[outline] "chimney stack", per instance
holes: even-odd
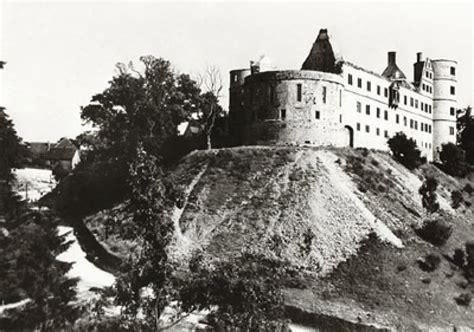
[[[417,55],[417,62],[421,62],[422,60],[423,55],[422,52],[419,52],[415,55]]]
[[[391,51],[389,52],[388,53],[388,63],[389,67],[391,65],[395,65],[396,63],[396,53],[395,51]]]
[[[259,73],[260,71],[260,64],[258,62],[250,61],[250,65],[251,75],[256,74],[254,73]]]

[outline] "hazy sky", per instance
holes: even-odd
[[[460,108],[472,103],[473,44],[472,19],[472,6],[469,2],[459,3],[386,3],[267,3],[238,3],[82,2],[1,2],[0,59],[8,62],[0,76],[3,82],[3,104],[14,121],[19,134],[26,140],[47,140],[54,141],[63,136],[74,137],[83,130],[79,116],[80,106],[88,103],[92,95],[103,90],[114,73],[115,62],[138,61],[139,56],[149,54],[166,58],[181,72],[197,73],[207,65],[216,65],[221,69],[226,94],[221,102],[227,110],[228,71],[234,68],[247,67],[250,59],[256,59],[261,53],[269,56],[277,67],[283,69],[298,69],[308,54],[320,28],[327,28],[344,59],[377,72],[382,72],[385,67],[389,50],[397,50],[397,62],[408,78],[413,79],[413,64],[418,51],[431,58],[445,58],[458,60],[458,99]]]

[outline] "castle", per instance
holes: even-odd
[[[442,144],[456,141],[456,61],[443,59],[435,60],[422,57],[422,53],[418,53],[414,67],[414,79],[411,83],[397,65],[395,52],[388,52],[388,65],[381,75],[336,58],[326,28],[321,30],[300,70],[260,71],[258,64],[251,63],[250,68],[230,71],[229,118],[231,133],[237,137],[241,144],[271,144],[320,145],[363,147],[384,150],[388,150],[387,139],[400,131],[415,140],[419,149],[428,160],[436,159]]]

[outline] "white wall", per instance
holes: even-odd
[[[388,107],[388,90],[386,98],[384,91],[389,88],[390,82],[381,76],[346,64],[343,69],[343,75],[345,79],[345,90],[343,104],[343,124],[351,126],[354,130],[354,146],[384,150],[388,149],[386,133],[390,138],[397,132],[402,131],[409,137],[414,139],[422,153],[428,160],[432,160],[433,142],[432,136],[433,130],[433,114],[421,109],[421,103],[430,105],[433,113],[432,99],[430,97],[405,88],[400,88],[400,100],[398,108],[394,109]],[[410,106],[410,98],[418,100],[418,107]],[[425,127],[431,126],[431,133],[421,130],[421,123]],[[417,129],[410,127],[410,120],[417,122]],[[352,74],[352,85],[348,84],[348,74]],[[361,112],[357,113],[357,102],[361,102]],[[371,81],[371,91],[367,91],[367,81]],[[370,115],[366,114],[366,105],[370,105]],[[358,87],[358,78],[362,79],[362,88]],[[377,108],[380,108],[380,117],[377,117]],[[386,110],[388,114],[388,121],[384,116]],[[377,93],[377,86],[380,86],[380,94]],[[366,132],[366,126],[369,126],[369,133]],[[399,123],[395,122],[398,114]],[[360,130],[357,129],[357,124],[360,124]],[[405,105],[405,95],[408,99]],[[377,136],[377,127],[380,131]],[[404,118],[407,122],[405,127]]]

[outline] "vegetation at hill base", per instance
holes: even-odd
[[[72,324],[80,314],[81,308],[74,304],[76,293],[76,280],[68,278],[67,274],[72,264],[57,261],[56,256],[65,250],[69,244],[65,242],[64,236],[58,236],[57,221],[54,217],[47,213],[31,210],[27,203],[20,200],[13,190],[15,179],[12,169],[21,167],[25,157],[25,148],[15,130],[12,122],[4,112],[0,110],[0,141],[2,148],[0,171],[0,303],[4,304],[13,303],[21,303],[17,306],[0,312],[0,328],[12,330],[34,329],[45,331],[56,330]]]

